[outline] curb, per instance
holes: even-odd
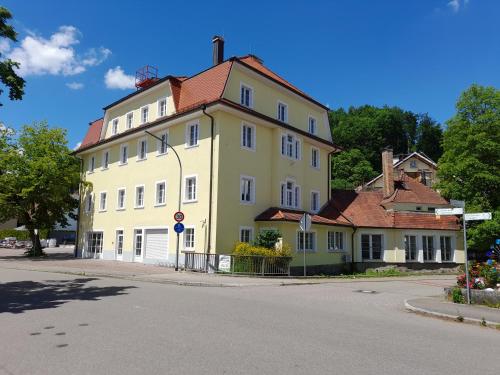
[[[483,320],[477,319],[476,318],[462,317],[463,321],[458,321],[459,315],[452,315],[438,312],[417,307],[410,304],[408,299],[405,299],[404,302],[405,308],[409,311],[413,312],[420,315],[433,317],[456,322],[472,324],[477,325],[483,325]],[[498,329],[497,327],[500,326],[500,322],[484,321],[486,327]]]

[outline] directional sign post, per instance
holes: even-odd
[[[492,216],[491,212],[477,213],[470,213],[468,214],[464,213],[465,209],[465,201],[455,200],[450,200],[450,204],[456,208],[435,209],[435,216],[456,215],[462,215],[463,221],[464,249],[466,280],[467,299],[467,303],[470,304],[471,302],[470,291],[469,274],[468,265],[467,242],[467,238],[466,231],[467,221],[484,220],[491,220]]]
[[[302,231],[303,235],[303,252],[304,272],[304,276],[308,275],[307,274],[306,265],[306,250],[305,246],[306,242],[306,231],[309,231],[311,227],[311,215],[304,213],[299,223],[299,226]]]

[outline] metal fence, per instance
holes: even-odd
[[[293,257],[269,257],[253,255],[238,255],[212,254],[188,252],[183,252],[185,261],[184,268],[187,270],[203,272],[255,275],[266,276],[290,276],[290,264]]]

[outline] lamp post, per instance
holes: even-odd
[[[145,131],[145,133],[158,140],[163,144],[164,144],[172,149],[172,150],[176,156],[179,164],[180,175],[179,176],[179,182],[178,203],[178,211],[181,211],[182,188],[182,174],[183,176],[182,168],[182,164],[179,156],[175,149],[165,140],[147,131]],[[181,234],[177,233],[176,244],[176,256],[175,271],[179,271],[179,239],[180,235]]]

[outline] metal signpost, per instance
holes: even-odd
[[[183,224],[181,223],[184,219],[184,213],[180,211],[177,211],[174,215],[174,219],[177,223],[174,226],[174,230],[176,233],[177,238],[176,239],[176,263],[175,270],[178,271],[179,255],[179,249],[180,233],[182,233],[185,229]]]
[[[311,227],[311,215],[304,213],[299,223],[299,226],[302,231],[303,235],[303,240],[302,238],[303,246],[303,252],[304,272],[304,276],[307,276],[306,263],[306,231],[309,231]]]
[[[435,216],[446,215],[462,215],[463,223],[464,249],[465,266],[466,280],[466,285],[467,303],[470,304],[471,303],[470,282],[468,263],[467,244],[466,226],[467,221],[480,220],[491,220],[491,213],[473,213],[465,214],[465,201],[455,200],[450,200],[450,203],[456,208],[438,209],[435,210]]]

